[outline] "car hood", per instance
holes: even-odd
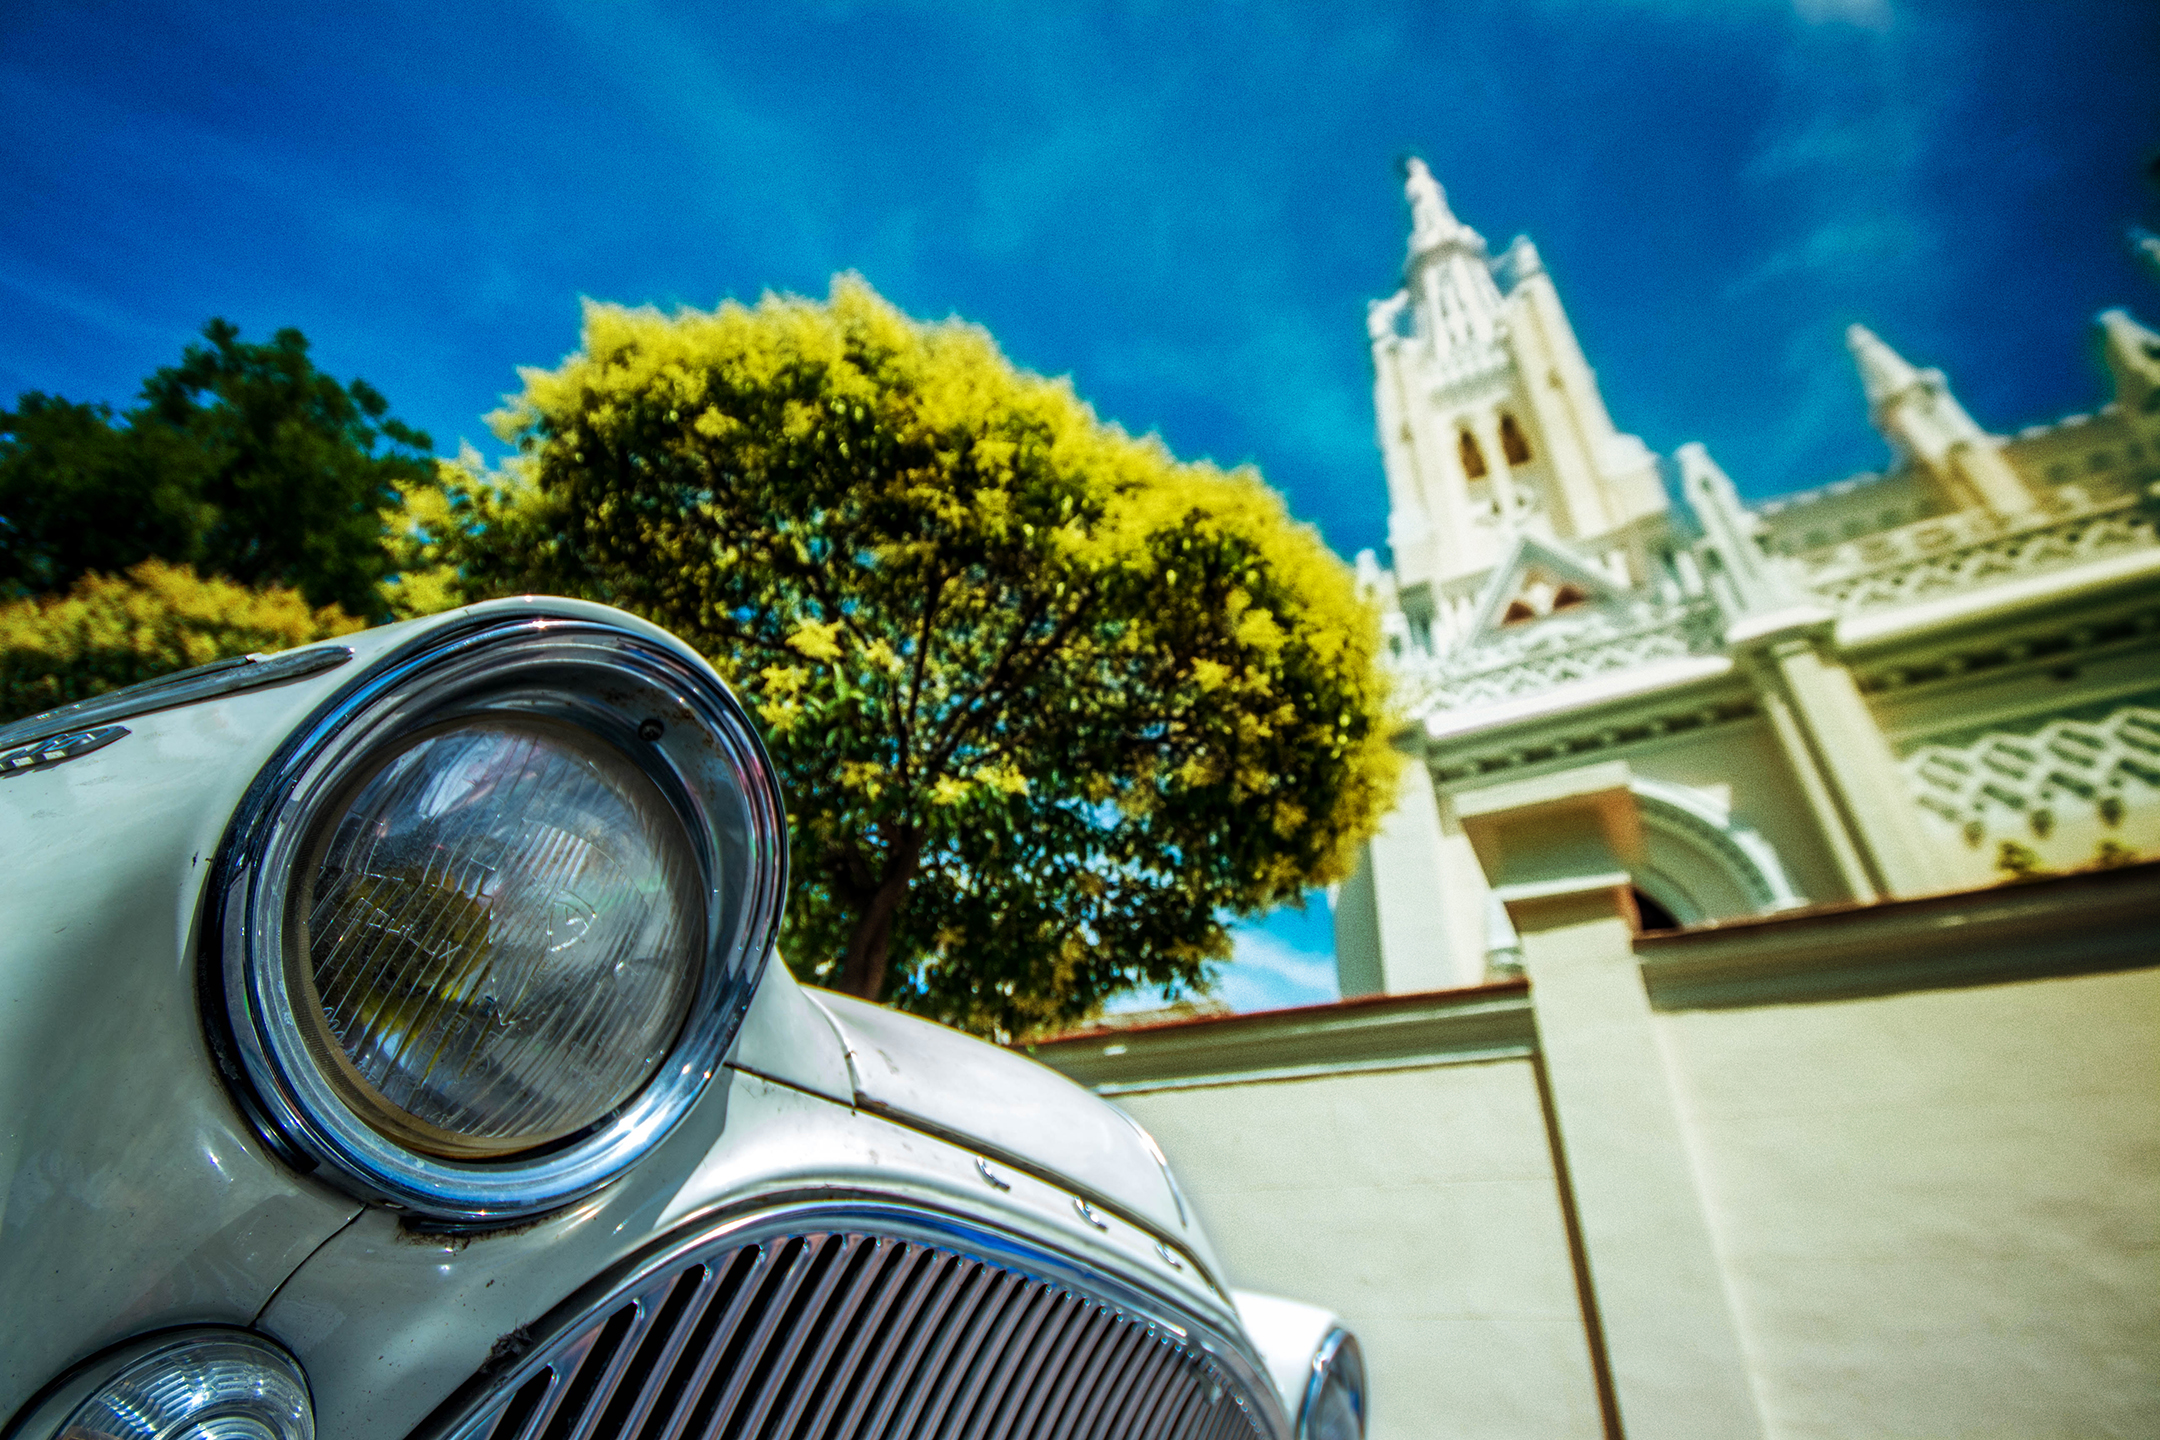
[[[989,1162],[1013,1167],[1077,1191],[1093,1204],[1115,1212],[1196,1261],[1205,1276],[1221,1290],[1220,1268],[1152,1137],[1130,1116],[1035,1060],[902,1012],[834,992],[808,989],[805,993],[829,1016],[844,1046],[858,1105],[973,1149]]]

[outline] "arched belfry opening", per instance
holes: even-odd
[[[1528,464],[1532,458],[1532,452],[1525,436],[1512,415],[1504,414],[1500,418],[1499,432],[1503,455],[1507,463],[1512,466]]]
[[[1470,479],[1484,478],[1488,472],[1487,463],[1475,438],[1467,429],[1459,432],[1459,448],[1461,463],[1465,476]]]

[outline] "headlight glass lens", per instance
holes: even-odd
[[[315,1430],[307,1385],[296,1364],[279,1350],[248,1335],[184,1339],[153,1351],[105,1384],[68,1418],[60,1432],[61,1440],[302,1440],[313,1440]]]
[[[510,1154],[572,1135],[603,1119],[640,1091],[667,1054],[694,1000],[705,925],[698,866],[675,810],[642,769],[601,739],[565,722],[499,715],[453,722],[405,742],[320,820],[295,879],[286,958],[291,995],[322,1070],[352,1110],[377,1130],[421,1152],[462,1159]]]

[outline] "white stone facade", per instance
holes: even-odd
[[[1700,444],[1663,459],[1613,425],[1553,283],[1526,237],[1494,259],[1415,159],[1405,185],[1413,222],[1401,290],[1369,307],[1377,434],[1389,498],[1391,569],[1361,554],[1360,579],[1382,608],[1413,765],[1396,809],[1336,904],[1338,962],[1345,996],[1473,985],[1520,964],[1520,946],[1462,824],[1493,788],[1615,764],[1642,817],[1643,849],[1628,868],[1637,907],[1653,926],[1962,889],[1998,878],[2003,859],[2058,870],[2160,850],[2160,336],[2117,309],[2097,321],[2114,397],[2099,412],[1999,437],[1968,415],[1939,371],[1916,368],[1862,326],[1847,333],[1872,420],[1893,452],[1887,470],[1749,508]]]

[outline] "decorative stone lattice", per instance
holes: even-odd
[[[2096,723],[2056,719],[2028,736],[1994,732],[1962,747],[1925,745],[1906,757],[1902,767],[1919,803],[1972,836],[2000,828],[2003,820],[2024,819],[2037,835],[2046,835],[2066,805],[2091,810],[2108,823],[2118,822],[2127,809],[2160,801],[2160,710],[2128,705]]]
[[[1424,714],[1533,695],[1573,682],[1662,660],[1717,650],[1723,621],[1714,604],[1700,600],[1685,605],[1558,615],[1492,634],[1449,656],[1405,665],[1399,673],[1414,713]]]
[[[1808,585],[1826,603],[1847,614],[1905,605],[2103,558],[2112,554],[2160,546],[2153,505],[2131,497],[2027,523],[2007,522],[1982,511],[1968,511],[1915,523],[1828,550],[1803,561]]]

